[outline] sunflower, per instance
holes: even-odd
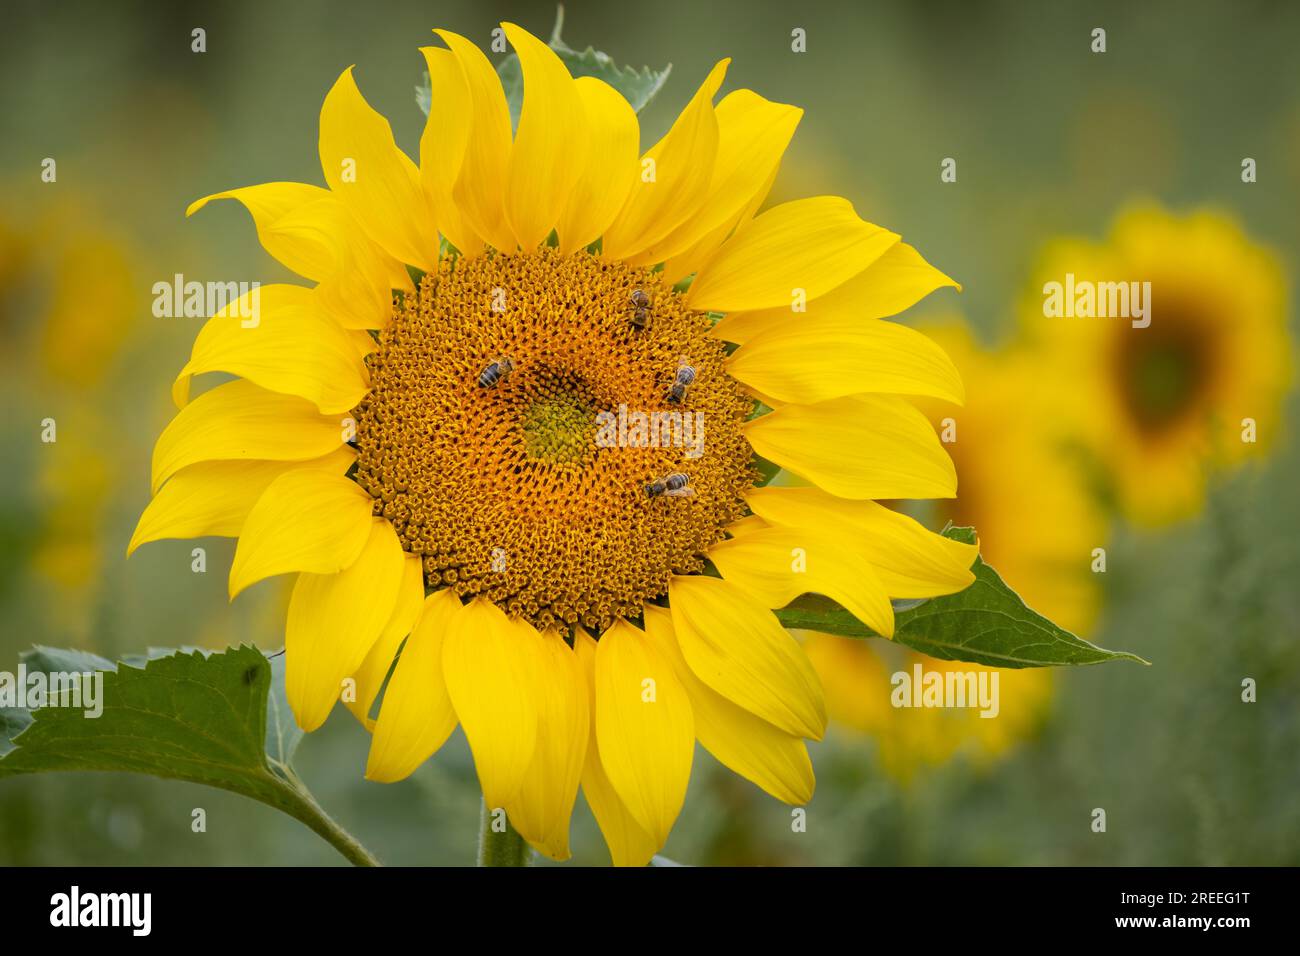
[[[1092,549],[1105,544],[1107,525],[1083,475],[1064,448],[1059,411],[1071,406],[1060,382],[1044,377],[1030,354],[1019,348],[983,349],[960,320],[943,320],[921,326],[961,367],[972,398],[962,409],[937,401],[924,402],[924,409],[944,437],[963,479],[959,495],[953,499],[926,503],[922,517],[930,524],[952,523],[982,529],[984,556],[1031,607],[1076,633],[1086,633],[1095,621],[1099,600],[1098,578],[1090,570]],[[882,765],[894,778],[907,783],[923,767],[940,764],[962,753],[980,765],[989,765],[1036,731],[1048,713],[1054,680],[1048,668],[998,669],[1000,707],[996,718],[982,718],[977,710],[895,709],[890,702],[892,673],[912,673],[916,663],[933,672],[992,670],[975,664],[936,660],[886,644],[808,633],[804,646],[823,683],[831,721],[878,740]]]
[[[1081,426],[1081,441],[1107,477],[1120,510],[1136,524],[1160,525],[1192,515],[1203,503],[1208,473],[1235,465],[1268,449],[1281,432],[1281,400],[1289,385],[1294,346],[1287,329],[1287,290],[1280,265],[1272,251],[1250,240],[1231,217],[1207,209],[1178,216],[1150,203],[1131,207],[1117,217],[1106,242],[1061,238],[1045,250],[1035,284],[1025,300],[1023,323],[1044,375],[1070,382],[1083,413],[1071,417]],[[1082,283],[1149,283],[1148,318],[1047,317],[1043,288],[1049,282],[1065,283],[1069,274],[1078,289]]]
[[[153,495],[129,547],[162,537],[237,536],[230,595],[272,575],[297,574],[286,618],[287,694],[300,726],[314,731],[341,698],[373,733],[366,776],[384,782],[405,778],[462,726],[488,808],[500,808],[534,848],[555,859],[567,858],[569,820],[580,784],[617,864],[643,864],[662,846],[683,803],[697,738],[720,762],[784,802],[806,803],[815,783],[804,740],[821,738],[827,717],[815,670],[772,611],[808,590],[830,595],[883,635],[893,631],[890,598],[946,594],[969,584],[975,549],[934,534],[871,499],[954,495],[956,471],[924,416],[905,395],[962,400],[961,382],[949,358],[923,335],[882,320],[950,281],[890,232],[861,220],[846,200],[827,196],[786,203],[758,214],[802,111],[739,89],[714,102],[729,62],[719,61],[662,139],[641,155],[637,115],[620,93],[594,77],[573,78],[548,45],[511,23],[502,25],[521,62],[524,95],[516,131],[489,59],[461,35],[435,30],[446,47],[424,48],[434,103],[413,163],[345,70],[324,100],[319,150],[327,187],[277,182],[210,195],[243,203],[266,250],[315,285],[270,285],[205,324],[172,390],[180,411],[159,437],[152,462]],[[706,441],[600,440],[602,417],[679,412],[702,424]],[[760,488],[757,456],[807,478],[807,489]],[[213,371],[237,376],[191,399],[191,379]],[[804,301],[831,303],[815,319],[798,311]],[[684,393],[673,394],[685,367],[695,372]]]
[[[54,421],[55,433],[30,463],[14,461],[16,475],[31,471],[23,520],[8,530],[12,544],[30,545],[26,564],[33,578],[28,590],[43,609],[53,628],[86,643],[102,593],[100,572],[106,540],[105,517],[113,496],[121,486],[107,392],[136,327],[138,254],[132,243],[112,226],[96,205],[75,194],[47,203],[35,204],[10,220],[0,219],[0,339],[9,404],[27,409],[12,421]]]

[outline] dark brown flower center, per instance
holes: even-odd
[[[743,494],[754,482],[751,450],[740,429],[754,405],[723,369],[724,346],[710,336],[708,316],[688,311],[658,273],[582,253],[564,257],[551,251],[447,261],[398,307],[369,360],[372,391],[356,410],[358,461],[354,479],[376,499],[376,512],[391,520],[405,549],[422,557],[429,587],[452,586],[461,596],[483,595],[538,627],[584,625],[599,632],[619,617],[635,618],[645,603],[665,593],[670,575],[702,570],[702,554],[743,511]],[[685,475],[690,495],[659,493],[656,483],[674,474]],[[682,365],[696,372],[680,403],[669,398]],[[649,296],[648,322],[638,329],[634,291]]]

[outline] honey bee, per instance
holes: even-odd
[[[479,375],[477,381],[478,386],[482,388],[494,387],[507,378],[515,366],[513,360],[507,357],[501,357],[489,364]]]
[[[672,473],[659,480],[645,485],[646,494],[652,498],[661,496],[668,497],[689,497],[695,494],[694,489],[688,485],[689,477],[682,473]]]
[[[696,373],[693,367],[688,364],[684,356],[679,360],[679,364],[673,384],[668,390],[667,401],[674,404],[680,404],[684,401],[687,390],[695,380]]]
[[[637,330],[642,330],[648,325],[651,301],[648,295],[641,289],[637,289],[630,295],[634,310],[631,323]]]

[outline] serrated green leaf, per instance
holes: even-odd
[[[22,658],[28,671],[103,672],[102,713],[92,719],[82,708],[47,706],[28,714],[21,709],[6,709],[0,717],[0,734],[13,730],[10,749],[0,757],[0,778],[25,774],[61,771],[133,772],[203,784],[238,793],[277,808],[309,826],[356,863],[374,864],[373,858],[324,814],[288,763],[301,736],[288,711],[283,689],[283,656],[274,665],[257,649],[247,645],[220,652],[158,649],[115,663],[81,651],[37,648]]]
[[[1131,653],[1106,650],[1081,639],[1028,607],[991,567],[978,558],[972,569],[976,580],[963,591],[918,602],[895,602],[895,642],[936,658],[1007,668],[1094,664],[1117,660],[1129,660],[1144,664],[1149,662]],[[819,595],[805,595],[776,613],[787,628],[812,630],[853,638],[879,637],[839,605]],[[944,535],[972,544],[977,539],[973,528],[948,528]]]
[[[32,721],[30,712],[23,708],[9,707],[0,707],[0,757],[2,757],[13,749],[12,740],[28,727]]]
[[[610,56],[590,46],[582,51],[571,49],[561,38],[564,10],[560,6],[549,43],[574,78],[589,76],[603,80],[620,93],[638,113],[650,102],[663,86],[671,71],[671,63],[658,71],[644,66],[639,70],[629,66],[619,66]],[[523,88],[521,69],[517,55],[511,52],[498,65],[497,71],[507,98],[513,129],[517,127],[522,102]],[[431,107],[431,93],[429,76],[426,72],[420,85],[416,87],[416,99],[419,107],[427,117]]]

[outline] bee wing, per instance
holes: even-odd
[[[681,497],[691,497],[695,495],[694,489],[691,486],[687,485],[677,489],[669,489],[664,492],[664,496]]]

